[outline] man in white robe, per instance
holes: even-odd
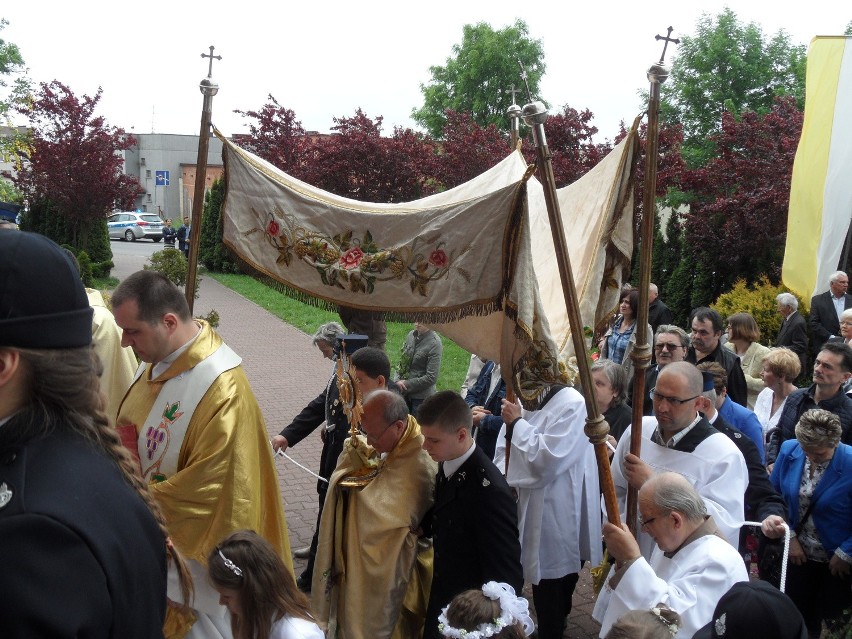
[[[748,483],[748,470],[743,456],[730,439],[715,429],[697,412],[696,402],[703,392],[703,378],[695,366],[686,362],[674,362],[661,370],[652,396],[655,416],[643,418],[641,459],[629,453],[631,427],[621,437],[612,461],[611,471],[620,509],[624,518],[628,485],[639,490],[645,482],[656,474],[667,471],[677,472],[685,477],[703,498],[707,510],[726,539],[736,548],[744,518],[744,497]],[[643,557],[649,560],[655,544],[650,536],[642,532],[638,537]]]
[[[605,637],[614,622],[630,610],[649,609],[663,602],[680,615],[683,624],[675,637],[687,639],[711,620],[716,604],[735,583],[749,580],[743,561],[736,549],[721,537],[712,517],[708,515],[702,498],[687,479],[675,473],[663,473],[648,480],[639,491],[639,507],[641,526],[657,543],[650,560],[643,558],[638,544],[625,524],[621,528],[609,523],[604,524],[604,539],[610,553],[616,560],[615,569],[608,579],[592,614],[602,625],[600,636]]]
[[[561,638],[571,606],[571,598],[584,560],[599,563],[601,556],[598,472],[593,447],[583,432],[587,413],[583,397],[572,387],[553,387],[538,410],[528,412],[513,402],[503,401],[502,416],[505,422],[499,434],[494,462],[499,469],[503,469],[506,456],[506,424],[513,424],[507,481],[518,493],[518,518],[524,579],[533,585],[533,598],[538,620],[539,639]]]

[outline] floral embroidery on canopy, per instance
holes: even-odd
[[[424,237],[415,236],[410,245],[393,248],[383,248],[376,244],[370,231],[366,230],[362,237],[355,237],[353,230],[348,229],[331,237],[298,225],[294,216],[276,210],[275,214],[269,213],[263,237],[279,252],[275,262],[289,267],[294,255],[316,269],[323,284],[358,293],[373,294],[377,282],[408,278],[411,291],[426,297],[430,282],[448,276],[457,255],[455,248],[448,253],[438,233]],[[455,268],[459,275],[467,281],[471,278],[463,268]],[[468,245],[460,249],[458,256],[463,255],[472,248]]]

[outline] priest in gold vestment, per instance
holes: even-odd
[[[364,404],[362,433],[355,448],[347,441],[331,480],[321,521],[317,556],[312,585],[312,604],[318,623],[327,625],[328,639],[415,639],[421,636],[431,581],[432,557],[431,544],[415,532],[432,502],[437,465],[422,448],[423,438],[416,420],[408,415],[405,400],[398,394],[380,390],[370,394]],[[341,487],[340,481],[366,466],[378,471],[372,481],[361,489]]]
[[[238,358],[207,323],[192,318],[182,293],[164,277],[151,271],[140,271],[123,281],[112,296],[115,320],[123,330],[123,345],[130,345],[147,366],[137,377],[120,406],[116,425],[126,445],[139,458],[141,471],[164,514],[173,543],[189,562],[195,589],[191,616],[170,605],[165,628],[166,637],[230,637],[230,620],[205,576],[206,558],[221,540],[236,530],[253,529],[270,542],[292,570],[287,528],[265,422]],[[170,575],[169,599],[178,600]]]
[[[92,329],[92,341],[94,348],[100,359],[103,369],[100,379],[100,387],[107,399],[107,415],[111,420],[115,420],[120,402],[130,386],[139,365],[131,349],[121,345],[121,333],[110,311],[107,307],[101,292],[94,289],[86,288],[89,304],[93,310]]]

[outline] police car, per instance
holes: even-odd
[[[122,239],[129,241],[135,241],[141,238],[151,239],[155,242],[160,242],[162,238],[163,223],[159,215],[133,212],[121,212],[112,215],[107,219],[109,238]]]

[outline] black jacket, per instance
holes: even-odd
[[[812,339],[812,349],[814,353],[827,341],[830,336],[839,336],[839,320],[832,299],[831,291],[827,291],[813,297],[811,301],[809,323]],[[844,297],[844,309],[852,308],[852,295],[846,293]]]
[[[787,347],[799,356],[802,372],[806,371],[807,364],[808,344],[806,322],[803,316],[796,311],[789,316],[782,324],[780,328],[775,342],[775,346],[780,347]]]
[[[166,606],[166,556],[164,536],[144,502],[128,484],[114,462],[75,433],[59,427],[47,437],[31,441],[14,436],[23,430],[14,418],[0,428],[0,616],[0,635],[7,639],[56,638],[161,638]]]
[[[730,438],[741,452],[745,460],[748,473],[748,483],[745,495],[745,510],[746,520],[755,521],[761,521],[770,515],[777,515],[786,519],[786,506],[783,498],[772,486],[769,475],[761,461],[760,455],[757,447],[751,439],[725,421],[719,414],[712,426]]]
[[[520,594],[523,585],[516,503],[509,486],[501,473],[478,446],[471,456],[442,487],[436,486],[436,500],[423,522],[424,534],[432,536],[434,548],[434,571],[427,612],[424,639],[439,639],[437,618],[442,608],[448,604],[454,596],[468,589],[481,588],[483,584],[491,580],[508,583]]]
[[[655,334],[657,329],[660,325],[671,324],[673,321],[673,312],[658,298],[649,304],[648,315],[648,322]]]
[[[325,389],[300,412],[289,425],[279,433],[287,439],[288,447],[294,446],[314,431],[326,420],[326,411],[328,411],[329,426],[334,427],[326,432],[321,453],[319,476],[329,479],[337,464],[338,459],[342,451],[344,442],[348,436],[349,424],[339,398],[339,391],[334,374]],[[317,487],[318,492],[325,492],[328,484],[318,480]]]
[[[776,428],[771,431],[770,438],[765,450],[767,465],[774,463],[777,457],[781,445],[784,441],[795,438],[795,427],[803,413],[808,410],[817,408],[827,410],[838,415],[842,428],[841,443],[852,444],[852,398],[845,394],[842,387],[836,394],[818,404],[814,398],[816,384],[806,389],[798,389],[788,396]]]
[[[747,406],[747,386],[739,357],[731,350],[723,346],[720,341],[714,351],[699,361],[694,347],[690,346],[685,357],[685,361],[695,364],[712,361],[719,363],[726,371],[728,376],[727,383],[727,392],[731,400],[743,406]]]
[[[173,247],[175,243],[177,236],[177,230],[172,227],[164,226],[162,231],[162,235],[164,244],[169,245]]]

